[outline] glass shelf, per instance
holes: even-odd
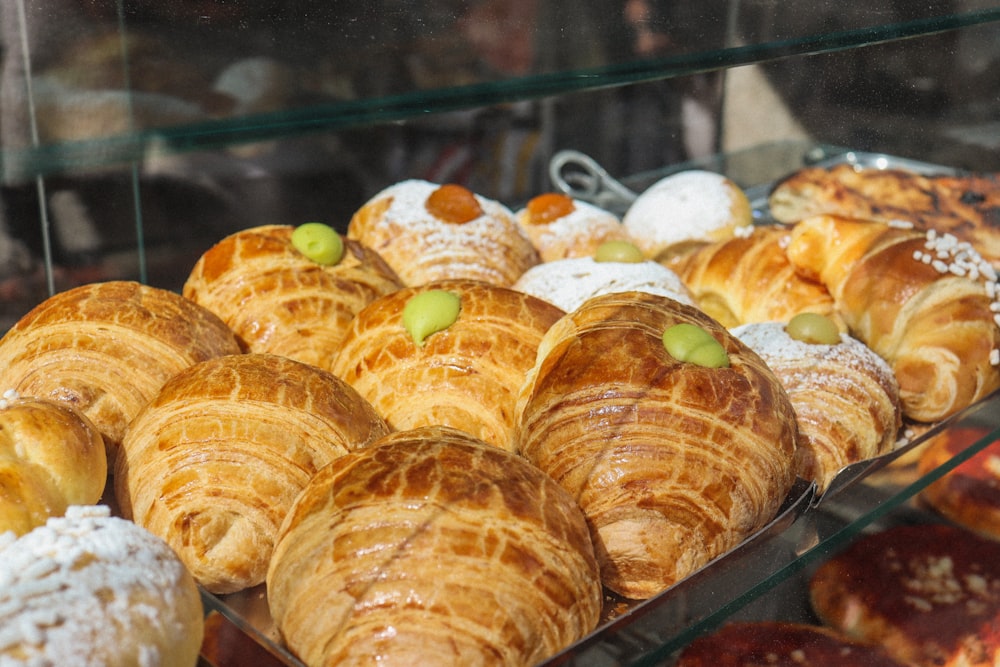
[[[64,0],[4,2],[4,98],[6,127],[0,171],[4,183],[42,174],[81,170],[149,158],[150,154],[201,150],[315,132],[425,118],[430,115],[681,76],[796,56],[844,50],[1000,20],[1000,6],[980,0],[900,4],[889,0],[870,0],[845,9],[844,3],[765,0],[736,0],[690,3],[630,26],[616,5],[584,2],[565,7],[537,0],[509,0],[499,3],[437,2],[416,13],[401,2],[351,3],[298,0],[286,3],[244,0],[220,4],[194,0],[162,6],[141,0],[76,3],[66,13]],[[630,45],[637,30],[668,36],[668,42],[655,52],[638,54]],[[101,123],[86,122],[98,103],[106,119]],[[56,48],[52,41],[69,31],[76,38]]]

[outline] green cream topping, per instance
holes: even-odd
[[[722,345],[704,328],[688,323],[680,323],[667,328],[662,335],[663,344],[667,352],[677,360],[709,368],[729,367],[729,357]]]
[[[291,237],[292,245],[305,256],[316,263],[329,266],[336,265],[342,259],[344,251],[343,241],[338,233],[332,228],[322,223],[316,222],[309,222],[298,226],[294,230]]]
[[[622,240],[614,240],[603,243],[595,250],[594,261],[599,262],[610,262],[639,263],[645,261],[645,257],[640,249],[632,243]]]
[[[817,313],[805,312],[796,315],[789,321],[785,328],[788,335],[792,338],[802,342],[814,344],[835,345],[841,342],[840,333],[835,323],[829,318]]]
[[[432,334],[448,328],[457,320],[461,306],[460,297],[454,293],[443,290],[429,290],[417,294],[410,298],[406,303],[403,310],[402,319],[403,325],[417,346],[423,346],[425,339]]]

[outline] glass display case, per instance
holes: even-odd
[[[324,0],[185,0],[169,3],[140,0],[5,0],[0,7],[0,322],[4,330],[50,293],[94,280],[133,279],[177,290],[199,255],[222,236],[252,225],[320,220],[344,230],[352,212],[372,194],[403,177],[457,182],[514,206],[554,186],[549,167],[559,150],[579,149],[635,191],[664,174],[696,166],[723,172],[752,193],[764,194],[775,181],[798,167],[850,151],[866,151],[978,172],[1000,171],[1000,4],[983,0],[896,1],[705,0],[700,2],[492,0],[354,3]],[[911,456],[891,456],[861,470],[822,503],[801,488],[766,531],[667,593],[618,615],[549,664],[610,665],[669,665],[682,646],[730,618],[806,616],[800,579],[819,559],[874,525],[912,518],[922,488],[1000,436],[1000,400],[996,394],[928,434],[969,424],[986,429],[969,436],[967,453],[929,474],[917,474]],[[219,614],[241,641],[270,643],[247,619],[223,605]],[[223,650],[205,664],[239,664]],[[290,658],[267,649],[278,665]]]

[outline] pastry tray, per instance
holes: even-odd
[[[857,482],[879,477],[880,472],[912,459],[912,455],[935,434],[960,421],[991,419],[991,427],[1000,432],[1000,391],[939,424],[910,428],[893,452],[842,469],[821,495],[814,484],[798,479],[773,519],[761,530],[671,588],[646,601],[629,601],[607,593],[601,623],[592,633],[542,664],[547,665],[660,665],[701,627],[761,592],[778,573],[799,568],[801,554],[818,539],[815,524],[846,498],[856,496],[842,492],[860,486]],[[847,162],[860,168],[905,169],[927,174],[958,174],[958,169],[881,154],[853,151],[830,146],[807,146],[794,143],[768,146],[775,153],[762,159],[772,169],[767,182],[745,185],[737,175],[741,168],[760,176],[760,164],[741,165],[741,161],[762,161],[760,147],[745,155],[735,153],[615,180],[587,155],[573,151],[557,152],[549,166],[554,188],[621,214],[642,189],[671,173],[694,168],[708,169],[727,174],[743,187],[753,207],[755,224],[773,224],[767,210],[767,197],[780,178],[803,166],[830,166]],[[262,585],[237,593],[217,596],[202,590],[206,616],[206,637],[200,667],[233,667],[250,664],[266,667],[305,667],[284,647],[267,609],[266,593]],[[849,511],[844,521],[853,526]]]

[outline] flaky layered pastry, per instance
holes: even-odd
[[[803,275],[820,280],[830,292],[851,333],[889,362],[899,383],[904,415],[921,422],[938,421],[981,399],[1000,386],[1000,368],[997,357],[1000,346],[1000,331],[993,308],[997,296],[990,294],[990,283],[995,287],[995,274],[970,246],[958,244],[954,239],[878,223],[824,215],[809,218],[795,225],[787,251],[790,261]]]
[[[510,449],[515,420],[514,411],[518,392],[528,370],[534,364],[537,347],[548,328],[563,314],[559,308],[533,296],[479,281],[453,280],[406,288],[380,298],[361,311],[352,322],[331,370],[352,385],[392,427],[399,430],[438,424],[455,427],[499,447]],[[404,326],[403,312],[409,300],[436,289],[458,295],[461,306],[456,321],[418,344]]]
[[[308,665],[535,665],[591,631],[599,619],[602,597],[597,565],[583,515],[572,499],[551,479],[519,457],[449,427],[426,427],[390,434],[366,448],[341,457],[317,473],[284,521],[267,577],[268,605],[286,644]]]
[[[226,354],[241,352],[234,334],[215,314],[174,292],[129,281],[113,281],[80,286],[57,294],[42,302],[17,322],[0,341],[0,387],[12,389],[22,395],[63,401],[78,409],[94,423],[104,439],[109,461],[113,460],[128,423],[171,377],[192,364]]]
[[[96,426],[80,412],[67,404],[8,393],[0,401],[0,534],[9,530],[20,536],[45,523],[50,516],[61,516],[70,505],[92,505],[100,500],[106,485],[108,469],[105,446]]]
[[[831,317],[841,328],[845,328],[834,307],[834,300],[822,283],[805,278],[797,272],[784,251],[789,238],[788,230],[782,227],[755,227],[751,234],[693,247],[689,252],[674,256],[664,261],[664,265],[676,272],[688,289],[701,309],[727,327],[756,322],[787,321],[801,312],[812,312]]]
[[[902,419],[898,385],[891,369],[874,351],[847,334],[842,334],[838,344],[821,344],[792,339],[782,322],[762,322],[738,326],[731,332],[760,355],[782,384],[794,409],[800,433],[799,446],[796,451],[796,472],[799,477],[816,482],[819,492],[824,492],[839,472],[850,464],[882,455],[892,450],[896,442]]]
[[[344,257],[334,265],[322,265],[306,257],[291,244],[294,227],[287,225],[268,225],[240,231],[225,238],[204,253],[193,268],[183,287],[184,296],[214,312],[230,326],[247,351],[278,354],[327,369],[349,322],[359,310],[377,297],[402,287],[402,282],[378,254],[356,241],[344,239]]]
[[[563,486],[582,507],[591,528],[605,586],[629,598],[646,598],[658,593],[734,546],[771,520],[793,483],[797,432],[793,409],[777,378],[760,357],[703,312],[665,297],[632,292],[595,297],[549,329],[539,348],[538,362],[529,375],[518,401],[519,425],[516,442],[519,451]],[[710,333],[727,353],[730,367],[710,368],[675,359],[664,347],[662,336],[668,326],[689,323]]]
[[[122,444],[115,471],[115,494],[123,515],[170,543],[200,584],[213,593],[235,592],[263,581],[280,522],[300,491],[321,467],[352,449],[364,446],[389,431],[383,421],[353,389],[327,371],[280,356],[249,353],[223,357],[198,364],[173,377],[132,422]]]

